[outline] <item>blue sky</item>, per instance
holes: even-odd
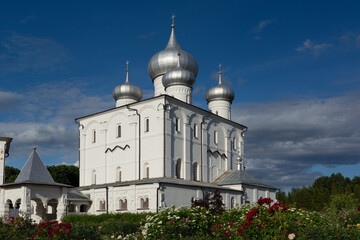
[[[247,171],[283,189],[311,184],[319,176],[339,172],[346,176],[359,175],[360,165],[360,38],[360,5],[358,1],[277,1],[55,1],[7,1],[0,9],[0,135],[14,138],[6,164],[22,169],[35,140],[45,165],[63,164],[74,164],[78,160],[77,143],[77,126],[73,120],[81,116],[114,107],[112,91],[115,86],[125,81],[125,61],[130,61],[130,81],[143,89],[145,99],[153,96],[153,84],[147,72],[147,64],[151,57],[166,46],[170,33],[171,15],[175,13],[175,33],[181,48],[192,54],[199,64],[199,72],[194,89],[193,104],[207,109],[205,98],[206,90],[216,84],[217,64],[222,63],[224,81],[234,89],[236,94],[233,106],[233,120],[248,126],[245,148]]]

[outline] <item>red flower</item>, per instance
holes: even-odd
[[[358,208],[358,211],[360,211],[360,205]]]
[[[240,226],[237,231],[240,235],[242,232],[242,228]]]
[[[213,228],[212,227],[211,232],[215,232],[216,230],[217,229]]]
[[[227,233],[227,236],[230,237],[231,237],[230,233]]]
[[[272,199],[268,198],[262,198],[262,197],[258,199],[257,203],[261,206],[264,204],[270,205],[273,201]]]
[[[217,224],[217,228],[220,229],[222,227],[221,224]]]
[[[252,210],[246,214],[249,221],[250,220],[259,212],[259,209],[254,209]]]
[[[233,222],[230,222],[230,223],[231,228],[234,224]]]
[[[268,209],[269,212],[274,213],[276,212],[274,211],[285,212],[288,210],[288,207],[285,205],[281,203],[276,203]]]
[[[38,231],[37,230],[36,235],[40,235],[40,231]]]

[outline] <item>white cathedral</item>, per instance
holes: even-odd
[[[19,210],[27,214],[37,221],[61,218],[68,214],[99,214],[103,213],[156,211],[162,207],[190,205],[194,199],[202,199],[216,189],[221,193],[226,208],[232,208],[236,205],[255,202],[261,197],[275,198],[276,188],[256,178],[245,171],[244,160],[244,137],[247,127],[231,120],[231,105],[234,98],[234,92],[230,87],[222,85],[220,68],[218,85],[209,89],[206,94],[209,111],[192,105],[192,91],[198,72],[198,65],[194,57],[180,48],[174,33],[174,24],[172,24],[171,34],[166,48],[153,56],[148,65],[148,71],[154,85],[154,97],[141,101],[142,93],[140,88],[130,83],[129,72],[127,67],[125,83],[116,86],[112,92],[117,107],[75,119],[79,126],[79,142],[80,186],[76,188],[55,182],[44,165],[35,148],[18,177],[14,183],[5,184],[4,179],[5,158],[9,153],[11,138],[0,137],[1,162],[0,167],[0,216],[12,216],[18,214]]]

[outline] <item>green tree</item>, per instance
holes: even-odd
[[[319,211],[323,210],[326,205],[329,204],[330,198],[330,194],[327,188],[314,188],[313,197],[313,208],[315,211]]]
[[[277,201],[282,203],[286,205],[288,204],[287,197],[286,198],[286,193],[280,190],[280,192],[279,190],[276,194],[276,197]]]
[[[5,166],[5,183],[11,183],[15,181],[20,172],[20,170],[16,168],[8,166]]]
[[[356,184],[354,188],[354,196],[360,203],[360,184]]]
[[[310,192],[307,188],[303,187],[301,190],[296,192],[295,197],[296,207],[299,208],[303,207],[306,209],[311,210],[313,209],[312,196]]]
[[[58,165],[56,166],[47,166],[48,170],[53,178],[56,182],[70,185],[75,187],[79,186],[79,168],[75,166],[69,165]]]

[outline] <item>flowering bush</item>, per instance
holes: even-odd
[[[36,226],[37,225],[34,226],[37,231],[36,232],[31,238],[31,240],[40,239],[60,239],[58,240],[67,239],[71,239],[71,225],[68,223],[58,223],[58,221],[49,221],[40,224]]]
[[[310,212],[303,209],[291,208],[281,203],[276,203],[271,206],[272,200],[264,198],[252,205],[246,205],[226,211],[220,216],[214,215],[204,208],[199,207],[185,208],[169,208],[164,210],[153,216],[147,217],[143,224],[142,231],[144,239],[242,239],[349,239],[360,239],[360,227],[356,227],[360,222],[360,214],[354,215],[353,211],[344,211],[338,212],[339,221],[334,221],[329,213]]]
[[[176,239],[188,236],[205,236],[210,234],[209,230],[211,226],[215,224],[218,220],[219,216],[210,214],[210,211],[198,206],[190,208],[186,207],[175,208],[175,207],[166,208],[153,216],[148,216],[142,223],[142,228],[141,228],[143,236],[147,239]]]

